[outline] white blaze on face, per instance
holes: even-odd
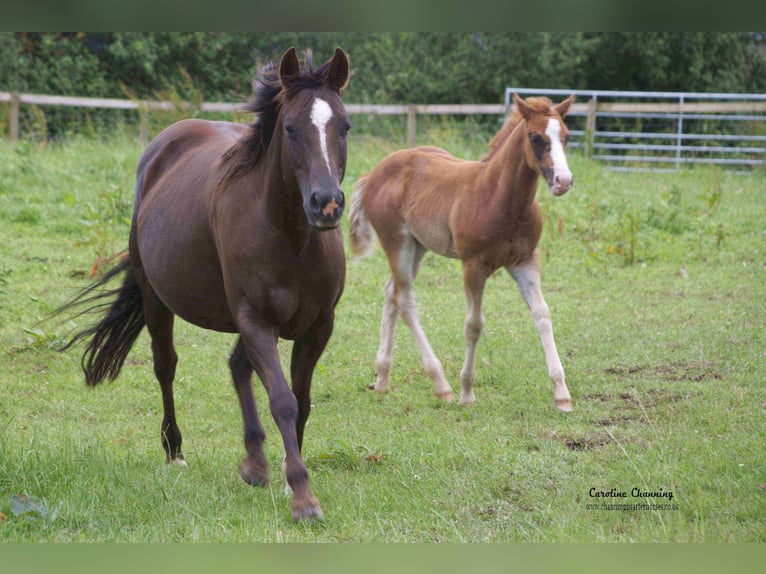
[[[328,151],[327,144],[326,126],[333,114],[331,107],[327,102],[320,98],[315,98],[312,108],[310,117],[313,124],[317,129],[319,133],[320,147],[328,169],[328,172],[332,173]]]
[[[557,118],[549,118],[548,124],[545,133],[550,139],[551,143],[551,157],[553,162],[554,178],[555,185],[565,190],[571,188],[572,174],[568,167],[568,164],[560,138],[561,127],[560,122]]]

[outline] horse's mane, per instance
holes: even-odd
[[[505,123],[492,139],[489,144],[489,152],[485,159],[490,159],[505,142],[506,140],[523,119],[523,117],[517,109],[514,114],[508,117]],[[534,97],[524,100],[535,113],[548,113],[553,103],[548,97]]]
[[[251,171],[264,157],[272,139],[283,102],[301,90],[322,87],[327,79],[330,61],[313,70],[311,50],[307,50],[304,65],[297,76],[288,78],[280,82],[278,66],[272,60],[264,67],[258,77],[253,96],[243,109],[257,116],[243,137],[230,147],[222,157],[223,163],[228,165],[222,181],[226,181],[240,177]]]

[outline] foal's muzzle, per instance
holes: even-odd
[[[554,175],[553,180],[549,185],[551,192],[556,196],[561,196],[571,189],[573,185],[573,177],[571,173],[566,173],[562,174],[558,174]]]
[[[339,188],[332,190],[321,190],[313,191],[304,207],[310,223],[315,227],[321,229],[328,229],[335,228],[340,222],[345,206],[345,197],[343,191]]]

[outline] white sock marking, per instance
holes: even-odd
[[[333,113],[329,104],[321,98],[315,98],[311,112],[311,122],[317,127],[319,134],[321,150],[330,174],[332,173],[327,146],[326,135],[326,125],[332,117]]]
[[[561,127],[558,119],[554,118],[549,118],[548,124],[545,133],[551,139],[551,155],[553,162],[554,174],[561,176],[564,179],[571,179],[572,175],[569,169],[563,147],[561,143],[560,136]]]

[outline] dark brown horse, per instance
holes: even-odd
[[[335,309],[344,287],[345,261],[340,223],[345,198],[340,186],[345,172],[348,118],[340,97],[350,75],[347,55],[338,48],[330,61],[313,70],[309,52],[303,69],[293,47],[284,54],[277,69],[272,63],[263,71],[250,110],[258,116],[253,125],[186,119],[167,128],[149,144],[138,163],[135,202],[127,257],[95,285],[88,288],[70,304],[92,303],[111,294],[117,297],[99,323],[77,334],[69,344],[89,338],[82,363],[88,385],[115,378],[144,324],[151,337],[155,373],[161,387],[164,410],[161,435],[168,462],[185,465],[174,407],[173,383],[177,359],[173,344],[174,315],[203,328],[240,334],[229,362],[244,421],[244,444],[247,453],[240,466],[241,477],[251,485],[266,485],[270,476],[263,446],[265,435],[258,417],[250,380],[254,369],[268,392],[270,410],[282,436],[286,454],[284,467],[287,481],[293,492],[292,519],[322,518],[319,502],[310,490],[307,470],[300,456],[304,429],[310,410],[310,390],[313,371],[332,333]],[[281,369],[277,348],[278,337],[294,340],[291,364],[292,392]],[[119,290],[99,294],[98,288],[123,271],[127,274]]]
[[[412,286],[426,251],[462,260],[466,301],[465,335],[467,346],[461,376],[460,404],[474,403],[475,351],[484,323],[481,307],[485,282],[494,271],[504,266],[512,276],[530,309],[542,341],[549,375],[553,383],[555,406],[563,411],[571,411],[571,400],[554,340],[549,310],[543,297],[540,284],[540,259],[536,249],[542,230],[540,211],[535,198],[540,174],[544,177],[552,193],[559,197],[571,188],[573,180],[564,151],[569,134],[563,120],[574,99],[574,95],[555,106],[546,98],[519,99],[514,93],[516,112],[491,141],[489,156],[481,161],[463,161],[436,147],[420,147],[396,152],[383,159],[372,171],[357,182],[352,198],[350,235],[352,250],[358,258],[370,251],[376,234],[388,258],[392,278],[386,284],[380,344],[376,360],[377,379],[372,388],[381,393],[388,392],[396,319],[399,314],[411,330],[421,354],[426,372],[433,381],[435,394],[447,401],[452,401],[451,388],[419,322]]]

